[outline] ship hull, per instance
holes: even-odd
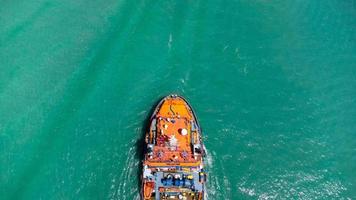
[[[204,169],[204,164],[205,148],[202,141],[201,133],[201,129],[195,113],[188,101],[182,97],[177,95],[169,95],[162,99],[157,105],[150,118],[150,125],[146,134],[145,139],[146,151],[145,149],[143,164],[141,196],[143,200],[177,199],[196,200],[204,200],[206,176]]]

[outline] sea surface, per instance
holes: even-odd
[[[198,0],[91,0],[0,0],[0,200],[43,199],[66,200],[79,199],[88,200],[105,199],[128,200],[138,199],[142,138],[152,109],[160,98],[171,93],[183,95],[193,105],[203,130],[203,137],[207,150],[208,200],[301,199],[356,199],[356,0],[237,0],[206,1]]]

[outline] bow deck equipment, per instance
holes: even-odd
[[[150,128],[146,135],[145,140],[147,145],[143,163],[142,188],[142,199],[147,200],[163,200],[168,199],[173,200],[177,199],[188,200],[204,200],[206,175],[204,171],[203,161],[205,150],[201,138],[201,131],[194,112],[186,100],[179,96],[173,94],[162,99],[156,108],[150,119]]]

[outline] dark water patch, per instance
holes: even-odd
[[[66,125],[80,108],[83,102],[89,94],[92,89],[92,87],[103,69],[101,66],[105,61],[111,49],[109,46],[114,44],[112,39],[116,39],[115,35],[109,35],[102,48],[93,59],[89,65],[84,67],[80,71],[73,74],[73,78],[68,87],[68,99],[60,106],[52,112],[56,118],[53,122],[44,128],[42,142],[39,146],[35,157],[26,168],[25,172],[20,176],[19,181],[16,185],[16,190],[10,193],[10,199],[17,199],[22,197],[26,190],[25,185],[31,183],[34,178],[40,172],[41,168],[47,161],[50,158],[51,150],[54,147],[60,132],[65,129]],[[111,34],[116,34],[123,26],[117,26],[116,30]],[[131,6],[131,9],[124,8],[125,12],[134,8],[131,5],[127,4],[127,6]],[[125,15],[121,17],[127,17]]]
[[[7,43],[11,43],[12,40],[16,39],[16,36],[28,28],[32,27],[34,23],[35,23],[41,18],[44,13],[48,12],[48,10],[54,6],[53,3],[47,1],[43,3],[31,14],[31,15],[22,22],[21,23],[16,25],[15,27],[8,31],[8,34],[7,34],[1,38],[0,39],[0,48],[5,48],[3,47],[9,44]]]

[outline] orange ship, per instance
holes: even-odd
[[[143,163],[142,186],[142,200],[163,200],[167,199],[176,200],[204,200],[206,176],[204,169],[204,162],[205,150],[201,136],[201,130],[194,112],[192,108],[184,98],[177,95],[169,95],[160,101],[150,119],[150,128],[145,137],[146,147]]]

